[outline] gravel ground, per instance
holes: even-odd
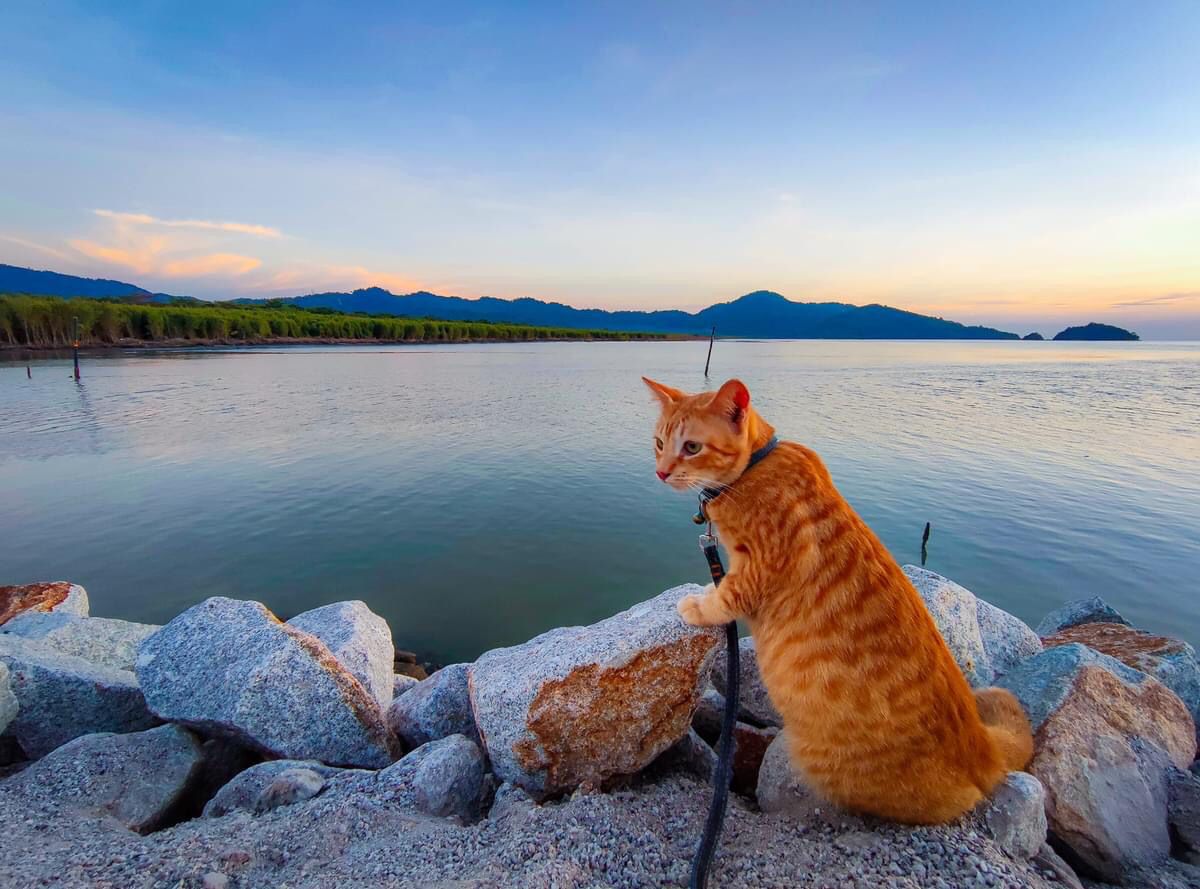
[[[337,782],[315,799],[254,818],[243,813],[186,822],[143,838],[107,819],[20,794],[0,784],[0,887],[179,887],[183,889],[244,889],[248,887],[555,887],[648,887],[684,885],[709,798],[709,788],[686,773],[666,773],[639,779],[623,789],[537,806],[524,802],[507,802],[483,822],[467,827],[418,815],[372,787],[370,781]],[[865,832],[861,827],[803,826],[755,811],[734,798],[710,882],[711,886],[948,889],[1059,886],[1002,854],[971,821],[949,827],[913,829],[882,825]]]

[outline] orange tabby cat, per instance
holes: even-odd
[[[991,792],[1010,770],[1023,769],[1032,756],[1031,726],[1016,699],[1002,688],[971,690],[918,593],[880,541],[840,495],[818,455],[800,444],[783,442],[747,472],[750,455],[771,440],[775,430],[752,409],[747,387],[730,379],[718,391],[693,395],[644,379],[663,406],[655,437],[658,476],[675,489],[714,487],[722,492],[706,506],[729,558],[728,573],[719,586],[679,601],[679,613],[691,625],[710,626],[745,617],[755,637],[760,671],[770,697],[784,719],[794,766],[817,793],[848,809],[914,824],[942,823],[963,814]]]

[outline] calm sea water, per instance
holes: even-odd
[[[0,356],[0,584],[66,578],[88,587],[94,614],[161,623],[206,596],[260,599],[284,617],[334,600],[360,598],[388,619],[398,644],[443,662],[471,658],[488,648],[520,641],[552,626],[593,621],[679,582],[706,579],[691,517],[694,501],[656,481],[650,445],[655,412],[638,376],[643,373],[687,389],[701,389],[705,342],[300,348],[88,356],[78,386],[63,358],[35,360],[28,380],[24,363]],[[824,456],[840,489],[902,562],[918,561],[922,525],[933,522],[929,566],[1032,623],[1066,598],[1099,594],[1144,626],[1200,640],[1200,344],[1133,344],[723,341],[714,349],[713,378],[739,375],[781,435],[812,445]]]

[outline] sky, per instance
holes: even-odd
[[[0,11],[0,262],[128,281],[153,290],[211,298],[284,295],[370,286],[468,296],[535,297],[583,307],[695,309],[763,288],[803,301],[878,302],[967,322],[1050,334],[1069,323],[1114,322],[1156,339],[1200,338],[1200,2],[915,3],[205,3],[9,1]]]

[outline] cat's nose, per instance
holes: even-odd
[[[660,480],[665,481],[670,473],[661,471],[662,470],[657,470],[656,473],[657,476]]]

